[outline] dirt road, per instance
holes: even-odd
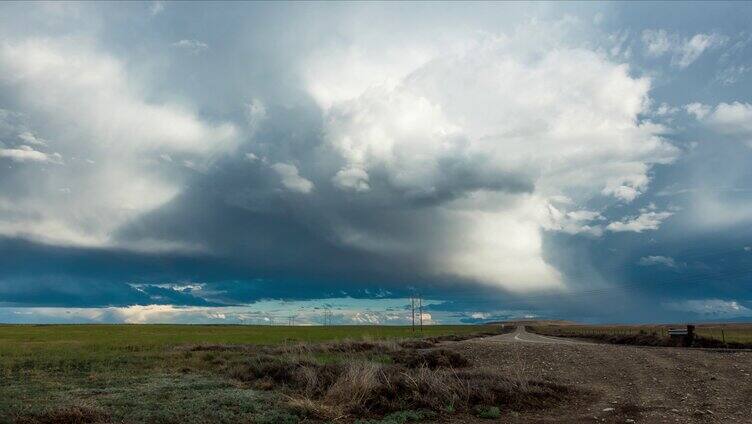
[[[591,344],[585,342],[568,339],[545,336],[527,332],[524,326],[518,326],[514,332],[476,340],[485,343],[491,342],[500,343],[527,343],[550,344]]]
[[[502,422],[541,422],[572,423],[576,422],[643,423],[752,423],[752,352],[705,351],[679,348],[656,348],[599,344],[531,334],[520,326],[514,333],[462,342],[447,347],[461,352],[472,359],[475,366],[492,369],[523,378],[548,381],[582,389],[593,394],[556,409],[522,414],[507,413],[502,418]],[[469,418],[465,417],[454,422],[468,422]]]

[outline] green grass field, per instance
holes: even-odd
[[[136,423],[245,422],[282,422],[293,420],[265,406],[270,403],[265,394],[242,387],[236,382],[217,372],[217,363],[238,359],[242,352],[201,353],[191,351],[188,347],[198,345],[270,345],[347,340],[378,340],[413,338],[455,334],[469,334],[492,330],[483,326],[425,326],[422,332],[413,332],[410,327],[384,326],[339,326],[317,327],[262,326],[151,325],[0,325],[0,423],[89,422],[93,420],[66,418],[51,421],[49,414],[59,410],[74,411],[79,408],[107,411],[108,419],[118,422]]]
[[[328,341],[349,339],[364,340],[377,340],[435,336],[449,334],[466,334],[484,331],[482,326],[424,326],[422,332],[406,326],[336,326],[318,327],[288,326],[220,326],[198,325],[0,325],[0,375],[17,370],[43,370],[47,372],[87,372],[116,369],[163,366],[162,361],[171,359],[169,353],[180,345],[203,344],[269,344]]]

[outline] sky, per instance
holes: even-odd
[[[752,320],[752,26],[752,5],[743,2],[683,3],[520,3],[241,3],[237,2],[9,3],[0,4],[0,323],[152,322],[262,324],[320,324],[329,312],[334,324],[405,324],[411,321],[410,297],[422,297],[425,323],[469,323],[522,318],[554,318],[596,323]]]

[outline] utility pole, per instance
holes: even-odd
[[[411,304],[412,322],[412,328],[411,326],[413,333],[415,330],[415,300],[412,296],[411,299]]]
[[[419,297],[419,304],[420,322],[420,330],[422,334],[423,325],[423,321],[422,304],[422,297]]]

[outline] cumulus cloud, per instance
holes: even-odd
[[[648,29],[642,32],[642,39],[645,49],[646,55],[653,57],[658,57],[668,54],[672,54],[671,65],[681,68],[686,68],[698,59],[705,51],[722,46],[728,41],[728,37],[723,36],[715,33],[708,34],[700,33],[696,34],[689,38],[682,38],[676,34],[670,34],[663,30]]]
[[[656,116],[663,117],[669,116],[674,114],[678,112],[680,108],[672,106],[664,102],[659,105],[658,108],[655,109],[654,113]]]
[[[390,79],[374,79],[371,84],[332,96],[325,81],[351,78],[348,66],[330,70],[320,77],[312,67],[306,77],[312,93],[324,109],[326,143],[344,162],[331,178],[336,188],[357,192],[364,203],[386,190],[407,204],[435,204],[435,214],[446,223],[438,235],[443,242],[419,246],[436,268],[435,272],[498,284],[511,289],[560,286],[562,276],[542,259],[542,230],[600,235],[599,213],[575,209],[577,205],[599,196],[628,203],[646,191],[650,181],[648,173],[652,165],[671,163],[679,151],[660,137],[663,127],[636,118],[648,109],[650,81],[631,76],[627,66],[611,62],[595,52],[579,48],[558,48],[531,55],[535,49],[526,38],[500,37],[478,40],[460,52],[441,53],[407,70],[403,61]],[[356,240],[363,247],[381,236],[366,228],[354,229],[350,224],[345,241]],[[562,196],[572,199],[574,205],[552,205]]]
[[[697,299],[695,300],[690,300],[671,302],[667,302],[663,304],[667,309],[676,311],[697,313],[708,318],[718,317],[717,318],[752,316],[752,310],[735,300],[711,299]]]
[[[19,134],[18,133],[18,138],[22,140],[28,144],[42,146],[46,146],[47,142],[43,139],[34,135],[31,131],[25,131]]]
[[[703,119],[710,113],[711,109],[710,107],[697,102],[694,102],[683,106],[687,113],[695,117],[696,119],[701,120]]]
[[[618,232],[634,232],[639,233],[650,230],[657,230],[665,219],[667,219],[674,214],[671,212],[658,212],[650,211],[648,212],[644,212],[635,217],[628,217],[621,221],[616,221],[609,223],[606,227],[607,231]]]
[[[22,41],[4,43],[0,48],[0,85],[14,100],[18,118],[12,124],[22,139],[39,140],[27,127],[44,129],[43,133],[56,134],[46,148],[60,153],[45,153],[30,146],[3,149],[2,156],[18,160],[58,162],[65,156],[67,165],[41,171],[33,176],[36,185],[33,191],[4,186],[0,199],[15,203],[24,213],[0,214],[0,233],[18,235],[47,243],[105,246],[119,245],[114,236],[119,226],[136,216],[163,204],[179,192],[182,177],[178,174],[165,175],[154,161],[160,154],[207,164],[217,153],[233,149],[236,141],[234,125],[204,122],[186,106],[145,99],[136,79],[131,78],[117,58],[99,51],[83,39],[57,41],[33,38]],[[4,170],[4,182],[11,183],[21,170]],[[148,249],[155,248],[159,241],[151,239],[141,247]],[[166,242],[166,246],[175,247],[175,243]]]
[[[551,221],[547,225],[543,225],[545,229],[560,231],[569,234],[578,234],[582,233],[597,236],[602,235],[603,229],[599,222],[605,220],[601,213],[596,211],[580,210],[563,212],[558,209],[551,203],[549,209]]]
[[[399,298],[365,301],[344,297],[298,301],[288,301],[266,300],[247,305],[223,306],[181,306],[166,304],[153,304],[112,307],[69,308],[53,307],[0,307],[0,319],[4,322],[65,322],[120,323],[142,324],[147,323],[197,323],[220,324],[277,324],[290,323],[290,317],[294,316],[296,325],[314,325],[323,323],[324,310],[328,312],[330,324],[370,324],[403,325],[412,323],[412,314],[409,308],[410,299]],[[423,325],[439,324],[450,318],[445,311],[423,311]],[[425,301],[424,309],[437,302]],[[415,320],[419,322],[420,317],[416,309]]]
[[[348,168],[338,171],[332,179],[333,184],[338,187],[345,190],[351,190],[357,192],[362,192],[370,190],[369,177],[367,172],[358,168]]]
[[[657,255],[655,256],[648,256],[640,258],[638,264],[642,266],[646,266],[663,265],[671,268],[675,268],[677,266],[674,259],[671,257]]]
[[[752,147],[752,104],[740,102],[735,102],[731,103],[720,103],[714,107],[698,103],[693,103],[685,106],[687,112],[695,116],[698,120],[707,125],[716,132],[733,137],[743,142]]]
[[[284,163],[276,163],[272,165],[272,169],[278,174],[281,179],[282,185],[290,191],[308,194],[314,189],[314,184],[309,180],[299,175],[298,169],[295,165]]]
[[[62,158],[60,154],[56,153],[49,154],[36,150],[29,146],[25,145],[23,145],[13,148],[0,148],[0,158],[7,158],[17,162],[42,162],[61,163]]]

